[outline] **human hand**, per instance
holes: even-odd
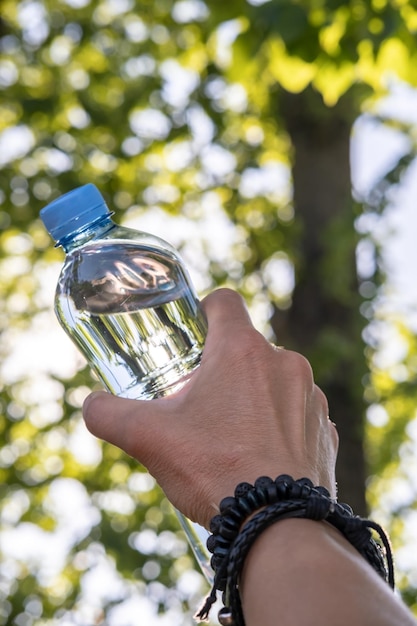
[[[336,430],[328,418],[327,401],[322,391],[315,385],[310,365],[301,354],[274,347],[253,327],[242,299],[232,290],[220,289],[203,300],[209,328],[201,364],[181,391],[169,397],[146,401],[123,399],[104,392],[96,392],[87,397],[83,410],[87,427],[95,435],[119,447],[143,464],[156,479],[173,505],[191,519],[207,527],[222,498],[233,493],[237,483],[244,481],[253,482],[261,475],[276,476],[285,472],[296,478],[307,476],[317,485],[323,485],[335,496],[335,466],[338,443]]]

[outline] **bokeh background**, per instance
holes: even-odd
[[[417,438],[416,242],[417,51],[417,5],[415,0],[209,0],[2,0],[0,24],[0,327],[1,537],[0,624],[23,626],[59,625],[172,626],[188,625],[207,588],[171,509],[149,474],[115,448],[99,443],[85,429],[81,416],[82,399],[98,384],[54,318],[52,299],[63,256],[47,235],[38,217],[41,208],[59,195],[88,182],[96,183],[115,212],[115,221],[162,236],[179,248],[201,296],[219,285],[230,285],[244,295],[256,326],[271,340],[306,354],[326,395],[342,440],[338,470],[340,497],[361,514],[371,514],[390,531],[396,557],[398,589],[417,615],[416,514]]]

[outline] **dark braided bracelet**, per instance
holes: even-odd
[[[268,477],[257,478],[254,485],[247,483],[241,483],[236,487],[234,497],[224,498],[220,504],[220,514],[211,519],[210,529],[212,533],[207,541],[207,546],[212,555],[211,564],[215,574],[212,590],[196,617],[200,621],[206,620],[213,604],[216,600],[217,591],[222,591],[224,607],[219,611],[218,620],[224,626],[245,626],[239,594],[239,578],[245,558],[257,537],[269,526],[280,520],[290,518],[305,518],[313,520],[325,520],[339,530],[386,582],[394,589],[394,572],[392,555],[389,540],[386,534],[378,524],[355,515],[348,505],[333,500],[326,488],[314,485],[308,478],[294,479],[287,475],[281,475],[274,480]],[[372,538],[372,529],[380,536],[382,546]],[[253,516],[245,525],[246,519]]]

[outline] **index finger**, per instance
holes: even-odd
[[[228,332],[235,332],[242,327],[253,326],[244,300],[240,294],[228,288],[222,288],[213,292],[202,301],[203,308],[207,316],[209,329],[209,337],[215,334],[221,336]]]

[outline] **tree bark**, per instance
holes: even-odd
[[[365,406],[362,393],[362,379],[366,370],[361,333],[362,329],[355,252],[357,236],[355,231],[350,169],[350,141],[352,125],[356,113],[349,96],[330,109],[324,105],[319,95],[310,90],[297,95],[279,92],[279,113],[290,136],[293,148],[293,195],[296,218],[302,229],[298,249],[295,254],[296,283],[291,306],[287,311],[276,310],[272,320],[272,326],[279,343],[305,354],[312,364],[317,384],[323,389],[328,398],[331,419],[336,423],[340,437],[340,445],[337,472],[340,500],[349,503],[358,514],[366,514],[365,488],[366,468],[363,443]]]

